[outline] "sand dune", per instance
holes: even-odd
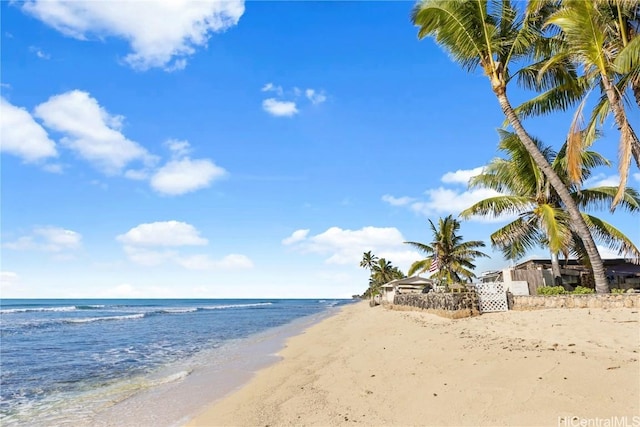
[[[352,305],[290,340],[280,354],[283,360],[261,371],[242,389],[209,407],[188,425],[195,426],[311,426],[360,425],[378,426],[435,425],[549,425],[555,426],[604,425],[608,421],[640,426],[640,317],[637,309],[563,309],[485,314],[479,317],[451,320],[422,312],[389,310],[381,307],[371,308],[364,302]]]

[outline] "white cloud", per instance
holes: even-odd
[[[405,269],[413,262],[421,258],[419,254],[413,251],[404,243],[406,240],[398,229],[391,227],[382,228],[369,226],[358,230],[345,230],[338,227],[331,227],[324,232],[313,236],[308,236],[308,230],[298,230],[289,237],[283,240],[283,244],[289,244],[302,253],[313,253],[327,256],[325,262],[329,264],[348,265],[357,266],[362,258],[362,254],[367,251],[371,251],[379,257],[385,257],[395,265]]]
[[[112,116],[93,98],[86,92],[75,90],[52,97],[35,108],[35,116],[43,120],[45,126],[64,134],[61,143],[95,165],[106,173],[111,174],[118,173],[127,164],[135,160],[141,160],[148,164],[155,160],[145,149],[135,142],[128,139],[120,132],[124,118],[120,116]]]
[[[482,173],[484,167],[478,167],[473,169],[467,170],[458,170],[454,172],[448,172],[442,176],[441,180],[443,183],[458,184],[462,184],[467,185],[469,181],[472,177],[476,176]]]
[[[187,155],[191,152],[191,148],[189,142],[185,140],[170,139],[165,142],[165,144],[172,153],[176,157],[182,158]]]
[[[425,198],[419,199],[406,196],[404,197],[396,197],[387,194],[382,196],[382,200],[393,206],[405,206],[414,212],[425,216],[442,215],[446,215],[451,214],[457,217],[460,212],[470,207],[481,200],[501,195],[502,194],[494,190],[483,188],[476,188],[464,191],[457,188],[453,189],[440,186],[441,187],[429,189],[424,192]],[[442,176],[441,181],[446,184],[452,184],[456,185],[461,184],[467,185],[470,179],[482,172],[483,167],[466,170],[458,170],[454,172],[448,172]],[[481,222],[502,222],[515,219],[515,215],[504,215],[496,218],[479,216],[470,217],[470,220]]]
[[[179,251],[179,247],[190,246],[204,246],[208,244],[208,240],[200,236],[199,231],[191,224],[175,221],[167,221],[141,224],[124,233],[115,238],[122,243],[124,252],[131,261],[142,266],[155,266],[173,263],[190,270],[230,270],[248,269],[253,267],[253,263],[247,256],[239,254],[229,254],[220,259],[214,259],[208,254],[183,255]]]
[[[18,284],[20,279],[19,275],[17,273],[9,271],[0,271],[0,290],[5,290]]]
[[[300,88],[295,87],[291,90],[285,91],[282,86],[278,86],[271,82],[264,85],[261,90],[263,92],[274,92],[279,98],[270,97],[262,101],[262,106],[265,111],[274,116],[281,117],[291,117],[299,112],[299,101],[306,99],[314,105],[320,104],[326,101],[327,97],[324,91],[319,91],[315,89],[309,88],[303,92]]]
[[[171,65],[170,65],[164,68],[164,71],[170,72],[179,71],[185,69],[187,64],[187,60],[184,58],[175,60]]]
[[[129,246],[164,247],[190,246],[197,245],[205,245],[208,243],[207,239],[201,237],[199,232],[193,225],[183,222],[173,220],[167,221],[141,224],[129,230],[127,233],[117,236],[117,240]]]
[[[382,195],[382,200],[388,203],[393,206],[405,206],[416,200],[415,198],[407,197],[401,197],[397,198],[393,196],[389,195]]]
[[[583,186],[584,188],[597,187],[617,187],[620,183],[620,179],[619,175],[612,175],[598,174],[591,177],[585,181]]]
[[[290,245],[301,241],[305,239],[307,236],[310,230],[308,229],[301,229],[293,232],[292,235],[282,240],[282,244],[286,245]]]
[[[284,92],[282,87],[281,86],[277,86],[270,82],[269,82],[262,87],[261,91],[266,92],[274,92],[278,94],[280,96],[282,96]]]
[[[214,180],[222,178],[226,175],[226,171],[222,168],[217,166],[211,161],[206,159],[192,160],[187,158],[180,160],[174,160],[169,162],[155,172],[150,181],[151,187],[158,192],[167,195],[179,195],[205,188],[209,186]]]
[[[316,105],[325,102],[327,98],[325,94],[309,88],[305,90],[305,96],[310,100],[312,104]]]
[[[442,187],[425,191],[428,200],[415,201],[406,205],[413,211],[424,216],[441,215],[446,215],[451,214],[455,216],[459,215],[462,211],[472,206],[476,203],[487,198],[501,195],[496,191],[485,188],[481,188],[465,191],[454,190]],[[505,215],[495,218],[478,216],[469,218],[475,221],[484,222],[501,222],[516,218],[512,215]],[[386,201],[390,203],[389,200],[403,200],[409,198],[404,198],[397,199],[392,196],[388,196]]]
[[[640,173],[633,173],[632,176],[639,184],[640,182]]]
[[[25,109],[14,106],[0,96],[0,133],[2,140],[0,146],[1,151],[15,155],[27,162],[33,162],[40,161],[47,158],[57,156],[56,145],[48,136],[46,131],[41,127]]]
[[[38,58],[42,59],[47,60],[51,58],[51,56],[43,51],[38,47],[34,46],[30,46],[29,49],[29,51],[35,54]]]
[[[274,116],[281,117],[291,117],[299,112],[297,108],[296,103],[292,101],[280,101],[273,98],[268,98],[263,101],[262,105],[264,110],[270,114]]]
[[[494,197],[501,194],[494,190],[482,188],[465,191],[461,192],[454,190],[438,187],[440,188],[427,190],[425,193],[429,199],[412,203],[410,206],[412,210],[425,216],[447,214],[452,214],[456,217],[461,211],[470,207],[474,204],[489,197]],[[492,221],[494,219],[479,217],[478,220]],[[499,220],[506,220],[502,216]]]
[[[34,250],[57,253],[76,250],[81,247],[82,239],[82,235],[74,231],[52,226],[46,227],[38,227],[33,229],[30,235],[22,236],[12,242],[5,243],[3,247],[14,250]]]
[[[68,36],[83,40],[93,37],[101,39],[111,36],[124,39],[129,43],[132,50],[123,60],[135,69],[144,70],[154,67],[161,67],[170,71],[185,68],[186,58],[194,53],[198,47],[206,47],[210,34],[224,31],[236,25],[244,12],[244,4],[243,0],[193,1],[158,0],[118,2],[96,1],[28,0],[22,5],[22,10]]]
[[[233,269],[231,270],[248,269],[253,268],[253,262],[247,256],[240,254],[230,254],[218,260],[212,259],[209,255],[203,254],[194,255],[180,258],[176,261],[185,268],[191,270],[220,270]]]

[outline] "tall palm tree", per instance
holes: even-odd
[[[369,296],[372,300],[373,297],[375,285],[376,284],[373,278],[374,268],[379,258],[371,252],[373,251],[368,251],[363,253],[363,257],[360,263],[360,267],[368,269],[370,271],[369,286],[366,292],[365,291],[365,296]]]
[[[499,131],[501,135],[500,149],[507,154],[507,159],[495,158],[481,173],[470,180],[470,188],[482,187],[492,189],[503,194],[480,201],[462,212],[460,217],[467,218],[474,215],[497,216],[508,214],[518,214],[517,218],[492,234],[491,239],[493,247],[500,249],[507,259],[518,259],[535,246],[547,246],[551,252],[553,278],[560,279],[559,254],[564,254],[566,260],[572,254],[584,260],[581,241],[574,231],[560,199],[536,165],[516,135],[505,131]],[[578,190],[582,182],[572,186],[566,172],[567,154],[566,143],[557,154],[549,147],[544,147],[540,141],[535,140],[541,152],[570,187],[572,196],[582,209],[593,208],[611,201],[617,191],[616,187],[607,186]],[[640,260],[640,252],[630,239],[610,224],[590,214],[582,213],[592,232],[603,244],[623,255]],[[592,151],[582,151],[582,162],[583,168],[581,175],[585,180],[590,176],[592,167],[608,165],[607,159]],[[640,195],[634,190],[629,188],[625,191],[621,206],[632,212],[640,212]]]
[[[632,157],[640,168],[640,142],[628,119],[624,103],[624,94],[627,89],[633,92],[640,107],[640,6],[638,0],[562,0],[531,0],[528,5],[529,13],[536,13],[543,7],[555,4],[555,9],[547,18],[545,24],[553,47],[539,63],[532,65],[530,72],[522,74],[527,86],[548,89],[544,93],[519,107],[517,111],[525,116],[534,113],[545,113],[556,110],[564,110],[579,103],[569,134],[569,167],[571,179],[576,183],[580,181],[580,151],[591,145],[596,138],[596,126],[603,123],[608,116],[612,115],[620,132],[619,153],[619,165],[620,183],[611,207],[613,209],[622,198],[627,182]],[[589,95],[592,91],[600,91],[601,98],[594,108],[585,130],[581,128],[582,112]],[[570,72],[557,72],[560,70],[570,70]]]
[[[463,241],[463,237],[458,234],[461,223],[450,215],[444,218],[440,218],[437,226],[429,219],[429,223],[434,240],[429,244],[414,242],[405,242],[427,255],[425,259],[414,262],[408,272],[409,276],[430,270],[433,263],[437,262],[439,270],[430,277],[439,279],[449,284],[461,282],[463,278],[469,280],[475,277],[473,260],[478,257],[489,257],[476,248],[485,246],[483,241]]]
[[[539,15],[524,14],[508,0],[489,2],[485,0],[422,0],[415,5],[412,14],[412,22],[419,27],[418,35],[420,39],[429,36],[448,51],[453,59],[469,72],[480,66],[490,81],[491,87],[507,120],[523,143],[535,162],[557,192],[567,210],[576,230],[583,242],[591,263],[597,291],[605,294],[610,290],[604,272],[602,260],[586,223],[566,186],[547,161],[525,129],[507,97],[507,85],[511,80],[510,66],[512,62],[527,61],[533,55],[536,44],[542,37]]]
[[[374,266],[379,258],[377,256],[372,254],[372,251],[368,251],[363,253],[363,257],[360,263],[360,267],[365,268],[371,271],[373,271]]]

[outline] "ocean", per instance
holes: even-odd
[[[306,300],[270,299],[242,300],[221,299],[123,300],[11,300],[0,300],[0,426],[178,426],[208,403],[241,386],[259,368],[277,360],[275,354],[282,346],[285,339],[327,316],[351,300]]]

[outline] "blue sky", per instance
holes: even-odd
[[[72,2],[32,1],[1,3],[2,163],[2,297],[347,297],[365,291],[369,274],[357,266],[363,251],[370,250],[406,270],[420,256],[403,241],[430,241],[427,222],[468,207],[483,194],[466,189],[468,177],[496,156],[501,112],[484,76],[462,72],[431,40],[419,41],[409,19],[411,2]],[[565,138],[571,114],[563,114],[526,123],[531,133],[557,148]],[[501,223],[470,219],[461,225],[463,238],[485,240]],[[599,213],[639,244],[638,219],[620,210],[613,215]],[[594,149],[615,161],[618,134],[609,122]],[[477,273],[509,264],[487,247],[493,258],[477,262]],[[616,170],[600,169],[592,182],[616,180]],[[640,175],[634,166],[629,184],[638,188]],[[527,96],[513,89],[511,94],[515,104]],[[543,248],[529,256],[547,256]]]

